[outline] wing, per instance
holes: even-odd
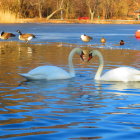
[[[34,39],[35,37],[35,35],[31,34],[23,34],[21,35],[23,38],[27,38],[26,39],[32,36]]]
[[[37,80],[44,79],[49,80],[62,79],[66,79],[71,78],[70,74],[61,68],[56,66],[40,66],[32,70],[27,73],[23,74],[19,74],[22,76],[30,80]]]
[[[137,75],[140,75],[140,71],[134,68],[128,67],[120,67],[115,69],[114,69],[107,72],[101,77],[102,80],[107,81],[125,81],[123,82],[132,81],[140,81],[140,76]]]

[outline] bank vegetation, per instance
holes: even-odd
[[[44,19],[47,21],[51,19],[70,20],[77,19],[80,17],[88,17],[91,22],[95,19],[102,20],[115,19],[119,19],[123,20],[127,19],[135,19],[135,15],[134,11],[138,10],[140,7],[140,0],[0,0],[0,22],[10,22],[8,23],[21,22],[25,19]]]

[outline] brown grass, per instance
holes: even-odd
[[[93,21],[89,20],[85,20],[71,19],[66,19],[62,20],[58,19],[51,19],[47,20],[46,18],[25,18],[27,19],[22,19],[22,22],[25,23],[52,23],[59,24],[63,23],[70,24],[74,23],[81,24],[140,24],[140,20],[118,20],[120,19],[112,20],[113,19],[106,20],[100,19],[102,20],[94,19]]]
[[[87,20],[70,19],[66,19],[62,20],[58,19],[51,19],[47,20],[46,18],[30,18],[22,19],[18,18],[16,14],[12,13],[9,11],[4,11],[0,10],[0,23],[54,23],[58,24],[63,23],[68,23],[68,24],[72,23],[87,24],[140,24],[140,20],[118,20],[120,19],[116,20],[118,19],[114,20],[110,19],[111,20],[106,20],[100,19],[102,20],[94,19],[93,21]]]
[[[22,21],[15,15],[17,14],[14,14],[9,11],[0,11],[0,23],[18,23]]]

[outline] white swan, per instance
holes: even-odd
[[[88,62],[92,57],[97,56],[98,56],[99,60],[99,66],[95,76],[95,80],[110,81],[121,81],[125,82],[132,81],[140,81],[140,70],[134,69],[136,68],[126,67],[120,67],[110,70],[109,71],[105,73],[101,76],[103,69],[104,63],[102,54],[97,50],[92,50],[89,54]]]
[[[27,73],[19,74],[20,75],[27,79],[28,80],[52,80],[63,79],[67,79],[71,78],[75,76],[75,72],[74,67],[72,61],[72,59],[75,53],[79,54],[83,61],[83,56],[84,54],[81,48],[74,48],[70,53],[68,58],[69,72],[66,71],[59,67],[55,66],[40,66],[34,69],[33,69]]]

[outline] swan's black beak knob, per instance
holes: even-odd
[[[80,56],[83,61],[84,61],[83,55],[84,57],[84,55],[83,50]]]
[[[89,54],[88,63],[92,58],[92,53]]]

